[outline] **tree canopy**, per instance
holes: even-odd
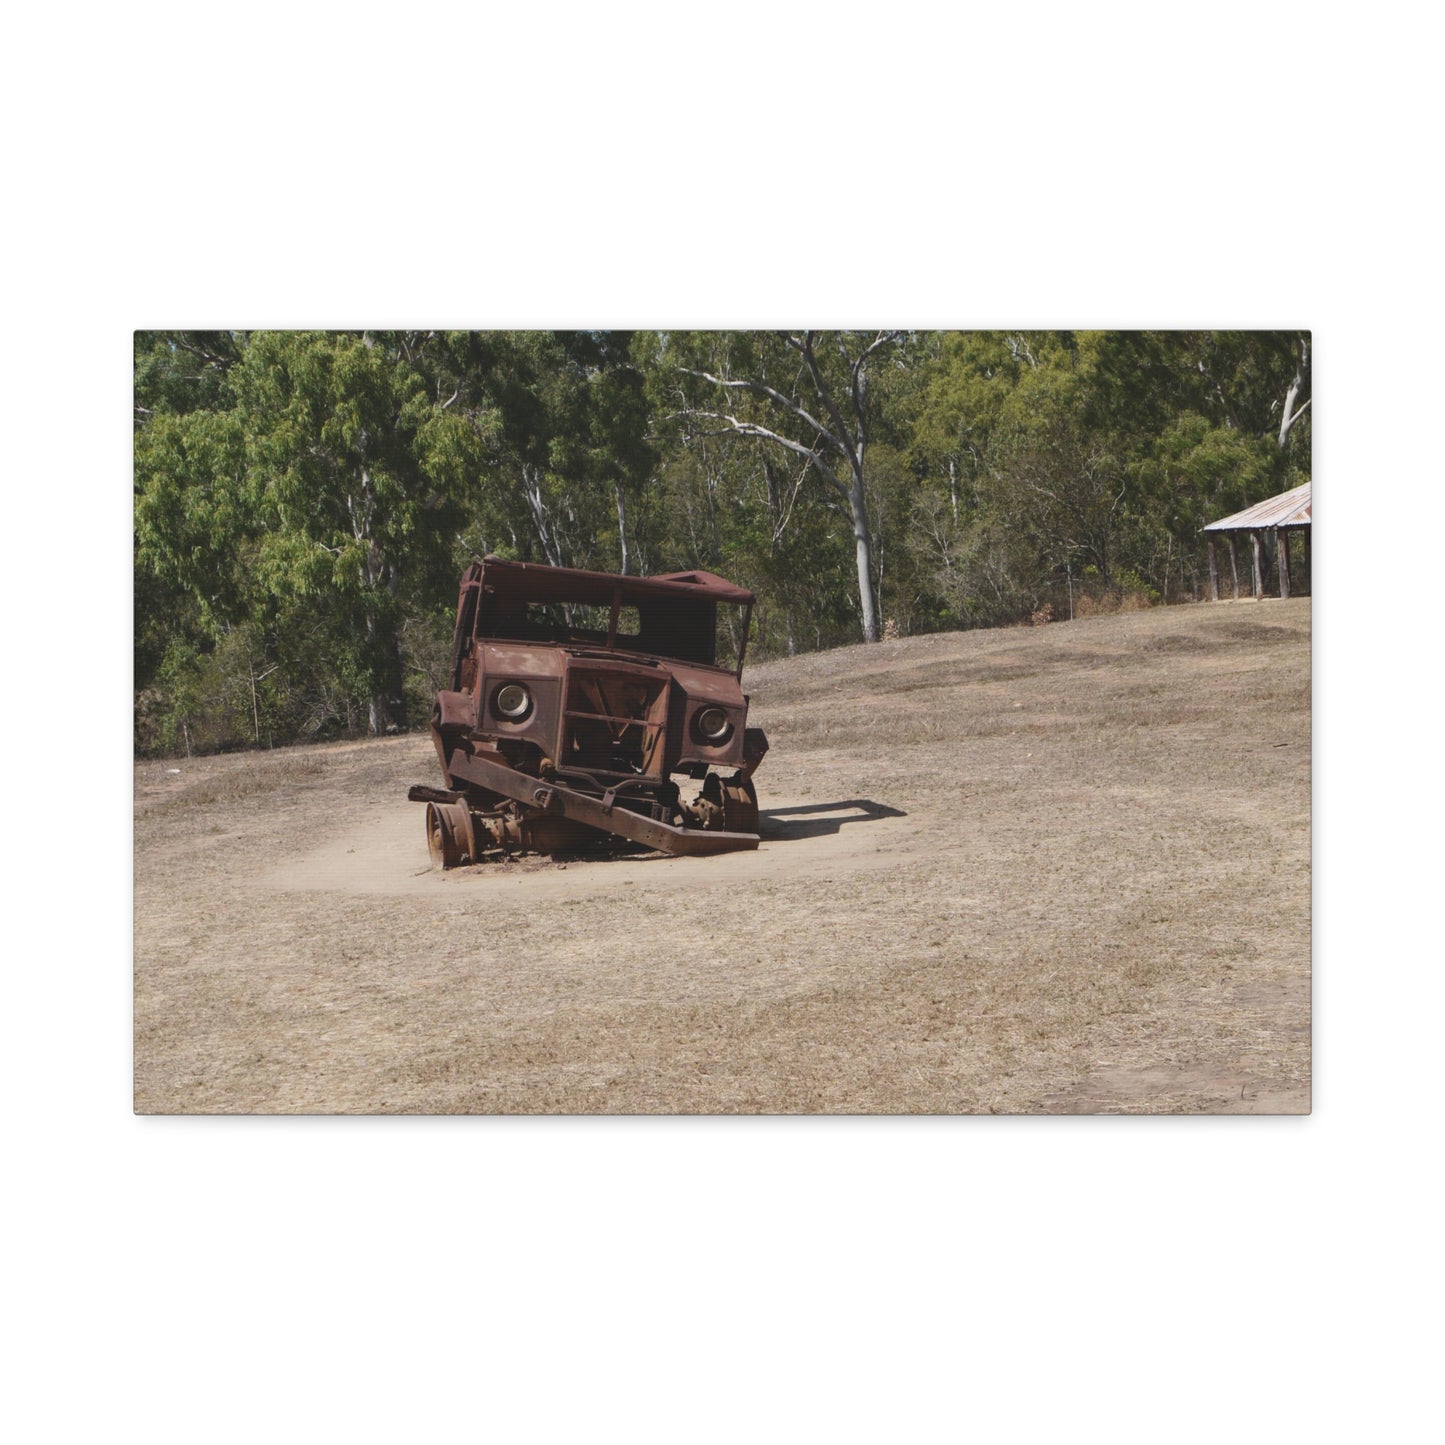
[[[755,589],[753,657],[924,631],[1014,623],[1076,594],[1101,607],[1198,598],[1203,584],[1201,525],[1310,477],[1310,339],[1307,333],[1174,331],[274,332],[136,332],[135,341],[135,660],[137,748],[149,751],[253,745],[406,727],[425,714],[446,666],[458,573],[480,554],[641,574],[705,567]]]

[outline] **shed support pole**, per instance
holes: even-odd
[[[1303,529],[1304,547],[1304,564],[1309,594],[1312,595],[1313,589],[1311,546],[1311,527],[1307,526]]]
[[[1237,602],[1240,597],[1240,592],[1235,541],[1233,533],[1227,533],[1226,537],[1229,553],[1233,587],[1233,600]]]
[[[1218,576],[1217,566],[1216,548],[1214,539],[1211,535],[1207,540],[1210,589],[1210,600],[1216,603],[1219,599]]]
[[[1288,600],[1290,596],[1289,545],[1289,533],[1283,529],[1278,529],[1276,533],[1276,546],[1279,576],[1280,596],[1282,600]]]
[[[1263,562],[1261,536],[1258,530],[1251,531],[1254,595],[1256,601],[1263,599]]]

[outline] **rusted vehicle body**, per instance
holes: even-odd
[[[461,581],[449,688],[437,694],[431,728],[446,787],[412,787],[409,797],[427,803],[426,826],[432,860],[444,868],[520,852],[581,852],[619,841],[672,854],[710,854],[758,847],[758,806],[752,776],[769,745],[761,729],[747,727],[748,702],[739,681],[754,594],[703,571],[642,578],[513,562],[490,556],[468,568]],[[736,656],[719,658],[719,633],[737,639]],[[732,608],[733,627],[719,629],[719,609]],[[701,785],[688,799],[678,778]]]

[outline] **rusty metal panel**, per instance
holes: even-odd
[[[494,587],[516,597],[552,600],[561,588],[569,592],[568,600],[581,603],[606,604],[618,588],[625,599],[643,597],[694,598],[704,596],[741,605],[752,602],[755,594],[710,573],[699,571],[650,577],[627,576],[505,560],[489,555],[482,563],[482,586]]]
[[[615,834],[654,849],[677,855],[700,855],[756,849],[760,840],[758,834],[682,827],[647,818],[602,799],[594,798],[557,783],[532,778],[479,757],[456,760],[454,773],[541,813],[554,813],[598,830]]]
[[[561,677],[566,659],[554,646],[540,646],[507,642],[499,644],[487,642],[480,647],[483,669],[490,676],[514,675],[532,677]]]

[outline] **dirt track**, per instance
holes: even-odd
[[[1304,1112],[1309,1109],[1309,599],[1162,609],[1038,628],[932,636],[766,664],[744,679],[774,747],[758,776],[765,836],[759,852],[698,860],[654,858],[431,871],[409,783],[440,781],[426,736],[136,768],[136,1108],[142,1112]]]

